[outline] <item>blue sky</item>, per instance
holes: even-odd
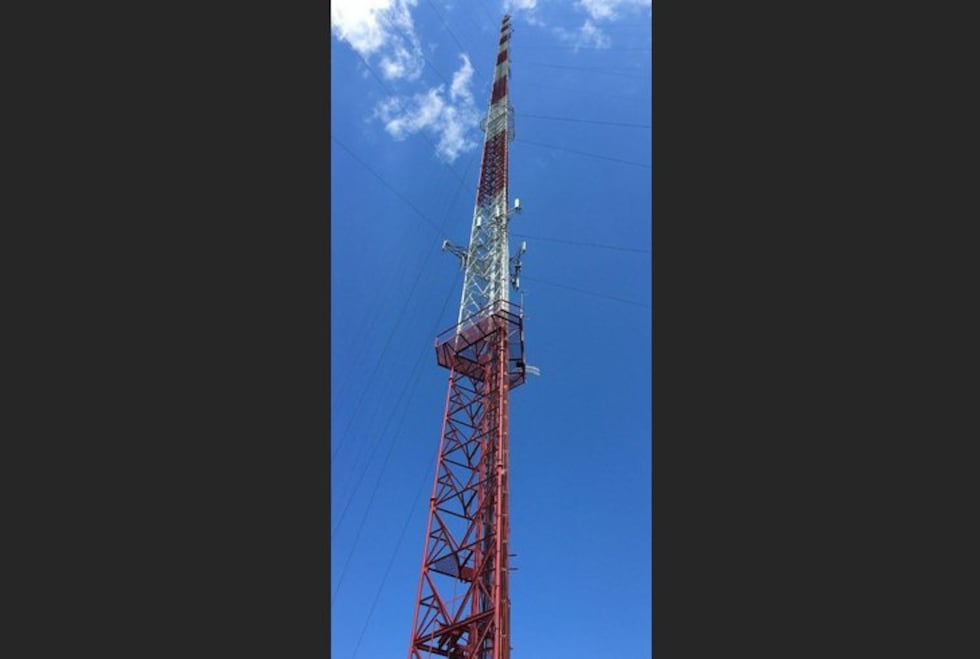
[[[435,364],[433,337],[456,322],[462,278],[457,259],[439,248],[443,239],[465,246],[472,214],[482,143],[479,121],[487,108],[500,21],[505,10],[512,14],[510,101],[516,112],[516,140],[510,144],[510,197],[520,197],[524,212],[511,222],[512,247],[527,240],[522,272],[527,360],[543,373],[511,393],[511,542],[516,570],[511,577],[513,656],[531,658],[648,657],[651,651],[651,56],[650,0],[524,0],[508,2],[485,0],[351,0],[331,3],[331,314],[332,334],[331,543],[332,657],[363,659],[406,656],[423,547],[426,513],[449,374]]]

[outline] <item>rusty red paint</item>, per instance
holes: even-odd
[[[507,132],[504,130],[489,138],[485,143],[476,203],[480,207],[485,207],[492,203],[498,195],[506,188],[508,175],[507,168]]]
[[[428,524],[409,659],[426,659],[428,654],[469,659],[510,659],[509,616],[509,476],[508,395],[514,383],[510,367],[516,349],[523,362],[522,318],[518,306],[508,304],[458,333],[455,327],[444,333],[437,347],[440,363],[451,370]],[[470,365],[464,371],[455,367],[460,360]]]

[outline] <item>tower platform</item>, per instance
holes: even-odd
[[[526,381],[526,365],[524,356],[523,309],[518,305],[500,300],[481,309],[460,323],[442,332],[435,340],[437,363],[444,368],[451,369],[476,380],[482,380],[486,371],[484,365],[493,352],[486,348],[503,332],[508,352],[508,370],[509,388],[518,387]]]

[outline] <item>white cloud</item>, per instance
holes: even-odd
[[[407,110],[403,115],[398,115],[399,110],[403,110],[405,105],[403,101],[393,97],[386,100],[379,107],[379,115],[385,123],[386,130],[396,139],[400,140],[423,129],[434,125],[442,113],[445,106],[445,102],[442,97],[442,86],[430,89],[426,94],[415,94],[414,99],[414,108]]]
[[[612,42],[606,34],[595,25],[589,17],[582,26],[577,30],[568,30],[558,27],[554,28],[553,32],[563,41],[574,46],[577,51],[580,48],[608,48]]]
[[[577,8],[587,13],[588,17],[580,28],[574,31],[561,28],[554,28],[553,32],[563,40],[573,45],[576,49],[588,47],[601,49],[611,47],[611,40],[608,35],[601,30],[598,24],[602,22],[611,22],[624,17],[624,10],[652,9],[652,0],[575,0]]]
[[[578,0],[576,4],[588,13],[593,20],[611,20],[617,18],[619,9],[644,8],[648,8],[652,6],[651,0]]]
[[[580,34],[584,45],[592,44],[599,48],[609,47],[610,40],[600,29],[595,26],[591,20],[587,20],[580,30]]]
[[[464,63],[459,70],[453,75],[453,79],[451,87],[451,98],[454,100],[460,100],[473,104],[473,95],[469,88],[474,71],[468,57],[465,54],[460,56]]]
[[[524,21],[531,25],[543,26],[544,22],[537,18],[535,11],[538,4],[538,0],[505,0],[503,6],[503,12],[514,15],[520,12]]]
[[[572,44],[576,49],[586,47],[590,47],[600,49],[610,47],[611,41],[609,37],[593,23],[591,19],[586,19],[585,23],[577,31],[572,31],[559,28],[554,28],[555,34],[568,43]]]
[[[398,45],[390,53],[383,56],[380,62],[381,71],[386,79],[410,78],[414,80],[418,77],[424,64],[416,48],[412,53],[402,45]]]
[[[411,99],[391,97],[378,104],[374,115],[383,122],[386,130],[397,141],[424,130],[438,137],[436,154],[442,159],[451,163],[461,154],[474,148],[478,145],[472,137],[474,129],[478,126],[481,115],[476,109],[470,85],[472,81],[473,68],[466,54],[460,56],[463,64],[454,74],[447,99],[445,85],[430,88],[427,92],[413,95]]]
[[[333,34],[367,60],[373,58],[372,68],[377,68],[381,75],[390,80],[417,81],[421,75],[425,60],[410,12],[418,5],[418,0],[335,0],[331,4],[331,27]],[[376,105],[372,119],[380,119],[389,135],[400,141],[423,130],[437,137],[436,155],[451,163],[461,154],[478,146],[472,135],[481,117],[475,106],[471,87],[474,70],[467,56],[461,54],[462,64],[454,74],[448,90],[444,84],[410,96],[391,97]],[[517,0],[521,4],[533,6],[537,0]]]
[[[388,79],[404,78],[414,80],[420,76],[425,63],[420,44],[415,32],[410,10],[418,4],[418,0],[334,0],[331,4],[331,30],[337,38],[347,43],[366,60],[373,55],[379,55],[381,72]]]

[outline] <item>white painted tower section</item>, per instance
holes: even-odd
[[[510,259],[508,240],[508,223],[514,214],[509,205],[507,178],[509,142],[514,139],[514,122],[513,109],[509,104],[508,81],[510,68],[509,46],[510,28],[508,20],[502,28],[490,105],[483,124],[485,140],[475,207],[472,220],[469,244],[467,250],[446,246],[463,260],[464,276],[458,319],[461,332],[464,321],[476,321],[478,312],[490,313],[509,301]]]

